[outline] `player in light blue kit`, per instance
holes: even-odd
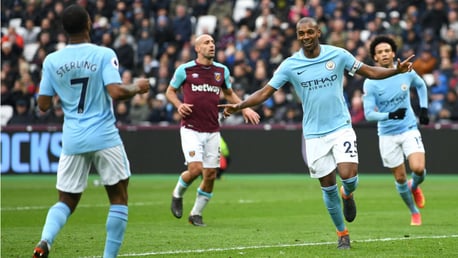
[[[410,102],[410,87],[416,87],[420,102],[420,124],[429,124],[427,105],[428,107],[427,87],[424,81],[415,71],[412,71],[381,80],[366,79],[364,83],[364,94],[363,101],[365,116],[368,121],[378,121],[379,149],[384,166],[390,169],[395,179],[396,189],[411,212],[411,225],[418,226],[422,224],[419,208],[423,208],[425,204],[425,198],[419,186],[423,181],[426,175],[425,164],[425,152],[420,133],[417,127],[417,121]],[[370,45],[370,52],[373,59],[380,67],[390,68],[395,67],[394,60],[397,49],[395,41],[388,36],[381,35],[375,38]],[[412,174],[412,179],[407,182],[406,168],[404,162],[404,155],[407,157]]]
[[[357,170],[358,166],[358,155],[355,134],[351,124],[351,118],[343,94],[343,77],[346,69],[351,76],[357,73],[367,77],[380,79],[411,70],[411,56],[396,68],[385,68],[369,66],[362,63],[344,49],[319,43],[321,32],[317,23],[313,18],[305,17],[298,21],[296,28],[297,38],[302,46],[302,49],[283,61],[268,83],[239,104],[225,104],[219,106],[225,108],[223,113],[227,116],[244,108],[260,104],[266,100],[278,89],[289,82],[293,85],[296,93],[302,102],[303,114],[304,159],[308,166],[311,177],[319,179],[325,205],[337,230],[339,249],[350,249],[350,237],[344,222],[343,217],[350,223],[356,218],[356,206],[352,195],[358,184]],[[337,170],[342,180],[341,192],[343,204],[343,216],[336,179]]]
[[[48,55],[44,62],[38,100],[38,106],[43,112],[51,108],[53,96],[57,95],[60,99],[64,113],[64,118],[62,142],[62,151],[58,165],[56,186],[59,195],[58,202],[49,209],[42,232],[41,240],[35,248],[33,257],[47,257],[55,238],[77,206],[83,192],[87,185],[87,180],[91,165],[95,167],[101,178],[101,182],[105,187],[110,203],[106,224],[107,234],[103,258],[116,258],[123,239],[128,217],[128,182],[131,174],[129,162],[115,122],[112,104],[112,99],[127,99],[133,97],[136,93],[142,94],[148,92],[150,87],[147,79],[140,79],[133,85],[122,85],[118,67],[118,59],[113,50],[91,44],[89,34],[91,26],[91,20],[86,10],[78,5],[71,5],[63,11],[62,20],[63,29],[69,34],[69,45],[63,49]]]

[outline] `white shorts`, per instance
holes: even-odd
[[[405,158],[403,157],[408,157],[410,154],[418,152],[423,153],[425,152],[424,146],[422,140],[419,130],[415,129],[416,130],[410,130],[401,134],[395,135],[385,135],[379,136],[379,147],[380,153],[384,167],[393,168],[398,166],[405,162]]]
[[[58,167],[56,188],[61,191],[72,193],[82,193],[87,186],[88,175],[92,164],[100,176],[102,185],[113,185],[117,183],[121,180],[127,179],[131,175],[130,166],[123,144],[114,147],[97,151],[74,155],[69,155],[61,154]]]
[[[202,162],[204,168],[218,168],[220,165],[220,132],[204,133],[206,132],[198,132],[194,130],[183,127],[181,127],[180,131],[182,147],[186,163],[185,164],[192,162]]]
[[[302,153],[305,162],[309,168],[310,176],[313,178],[321,178],[329,174],[336,169],[338,163],[348,162],[353,163],[358,163],[358,156],[356,138],[356,134],[352,128],[344,128],[346,129],[339,130],[323,137],[307,139],[303,138],[304,142]]]

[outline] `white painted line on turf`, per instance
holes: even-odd
[[[2,212],[20,211],[41,210],[48,210],[53,204],[48,205],[50,206],[20,206],[14,207],[16,206],[11,206],[1,207],[0,210]],[[133,203],[129,203],[129,206],[151,206],[162,205],[166,203],[164,202],[135,202]],[[105,204],[80,204],[79,203],[78,208],[89,208],[100,207],[104,208],[109,206],[108,202]],[[260,202],[261,201],[245,200],[238,200],[237,203],[242,204],[247,204],[251,203]],[[211,202],[214,203],[216,202]]]
[[[48,205],[50,206],[28,206],[8,207],[2,207],[0,210],[2,212],[15,211],[19,211],[40,210],[46,210],[50,208],[53,204]],[[129,206],[148,206],[161,205],[165,203],[163,202],[137,202],[135,203],[129,203]],[[78,208],[89,208],[100,207],[104,208],[109,206],[109,205],[108,201],[106,204],[80,204],[79,203]]]
[[[334,241],[332,242],[322,242],[310,243],[288,244],[269,245],[251,246],[247,246],[224,248],[210,248],[206,249],[184,250],[165,251],[159,252],[135,253],[125,254],[121,254],[117,256],[121,257],[132,257],[149,256],[175,254],[192,254],[212,252],[231,251],[237,250],[260,249],[287,247],[310,246],[330,245],[334,245],[337,243]],[[411,237],[389,238],[369,239],[357,240],[353,240],[353,242],[358,243],[365,243],[385,241],[413,240],[418,239],[435,239],[454,238],[458,238],[458,235],[443,235],[441,236],[421,236]],[[94,256],[95,258],[100,256]],[[87,256],[82,258],[88,258]]]

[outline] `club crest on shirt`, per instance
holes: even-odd
[[[190,151],[189,154],[190,157],[194,157],[195,155],[195,151]]]
[[[325,65],[326,69],[329,70],[334,70],[336,65],[335,65],[334,61],[330,60],[332,61],[328,61]]]
[[[217,82],[221,81],[222,77],[222,74],[219,72],[215,72],[214,75],[214,77]]]
[[[404,84],[401,85],[401,90],[403,91],[407,91],[409,89],[408,85]]]

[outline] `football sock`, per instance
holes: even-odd
[[[329,214],[330,214],[332,220],[338,231],[343,231],[345,230],[345,226],[341,207],[341,203],[338,192],[337,185],[326,187],[321,187],[323,194],[323,198],[324,202]]]
[[[116,258],[117,256],[123,240],[126,227],[128,219],[128,206],[124,205],[111,205],[109,211],[107,218],[106,225],[107,234],[106,239],[105,248],[103,258]]]
[[[59,232],[65,224],[68,218],[71,214],[71,210],[64,202],[58,202],[50,208],[47,215],[44,227],[43,228],[41,239],[46,241],[50,247],[51,246],[55,238]]]
[[[189,185],[183,181],[183,180],[180,175],[178,182],[175,187],[173,192],[173,196],[177,198],[181,198],[183,196],[187,189]]]
[[[357,187],[359,181],[358,176],[357,176],[342,180],[342,183],[344,190],[345,195],[347,196],[351,195],[352,191],[353,193]]]
[[[199,188],[197,190],[197,194],[194,206],[193,207],[190,214],[193,215],[201,215],[203,210],[212,197],[213,195],[212,193],[208,193],[203,191]]]
[[[416,189],[418,185],[419,185],[423,182],[426,175],[426,168],[421,176],[416,174],[417,173],[412,172],[412,180],[413,178],[411,187],[414,191]]]
[[[419,211],[415,204],[410,190],[408,187],[407,181],[406,183],[401,184],[395,181],[396,188],[402,199],[409,209],[412,214],[415,213],[419,213]]]

